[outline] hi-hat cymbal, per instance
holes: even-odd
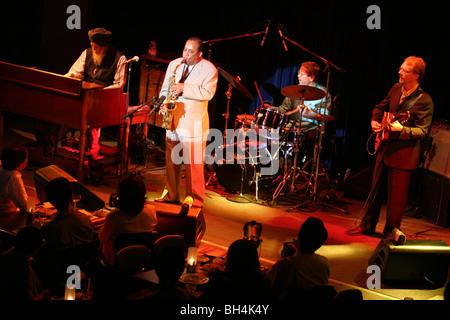
[[[251,94],[240,82],[240,78],[238,77],[234,77],[229,74],[224,70],[219,67],[218,68],[219,74],[221,74],[228,82],[232,84],[232,86],[238,89],[239,91],[250,99],[253,100],[254,98]]]
[[[335,120],[335,117],[331,115],[313,114],[306,114],[302,117],[309,119],[318,121],[322,121],[322,117],[325,117],[325,122]]]
[[[325,97],[325,92],[323,90],[310,86],[294,85],[283,88],[281,91],[282,94],[287,97],[291,99],[315,100],[318,100],[324,97]]]

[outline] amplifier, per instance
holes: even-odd
[[[450,126],[446,125],[442,123],[435,122],[430,132],[430,138],[432,138],[432,143],[428,152],[425,159],[423,167],[428,170],[429,170],[446,177],[446,178],[450,179]]]
[[[427,170],[422,170],[422,181],[420,201],[420,210],[419,214],[426,219],[436,224],[445,228],[450,228],[450,179],[443,176]]]

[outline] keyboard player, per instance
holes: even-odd
[[[84,81],[98,84],[105,87],[118,88],[123,88],[125,81],[125,65],[126,57],[117,49],[110,45],[113,33],[103,28],[96,28],[89,31],[88,35],[90,42],[90,48],[85,49],[74,63],[67,74],[64,76],[80,79]],[[99,141],[101,128],[90,128],[87,132],[87,144],[89,149],[87,154],[91,156],[95,161],[99,156],[100,146]]]

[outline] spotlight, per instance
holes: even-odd
[[[262,230],[262,226],[261,223],[257,223],[256,221],[252,221],[250,222],[246,222],[243,229],[244,229],[244,239],[248,240],[254,243],[256,247],[260,247],[259,246],[262,241],[260,238]]]

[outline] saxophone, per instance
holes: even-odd
[[[172,112],[176,109],[176,105],[175,102],[179,96],[172,94],[171,89],[175,83],[176,72],[179,66],[186,62],[186,60],[182,59],[180,63],[176,65],[170,77],[166,102],[164,104],[166,111],[163,116],[163,120],[162,127],[167,130],[170,130],[171,125],[173,116]]]

